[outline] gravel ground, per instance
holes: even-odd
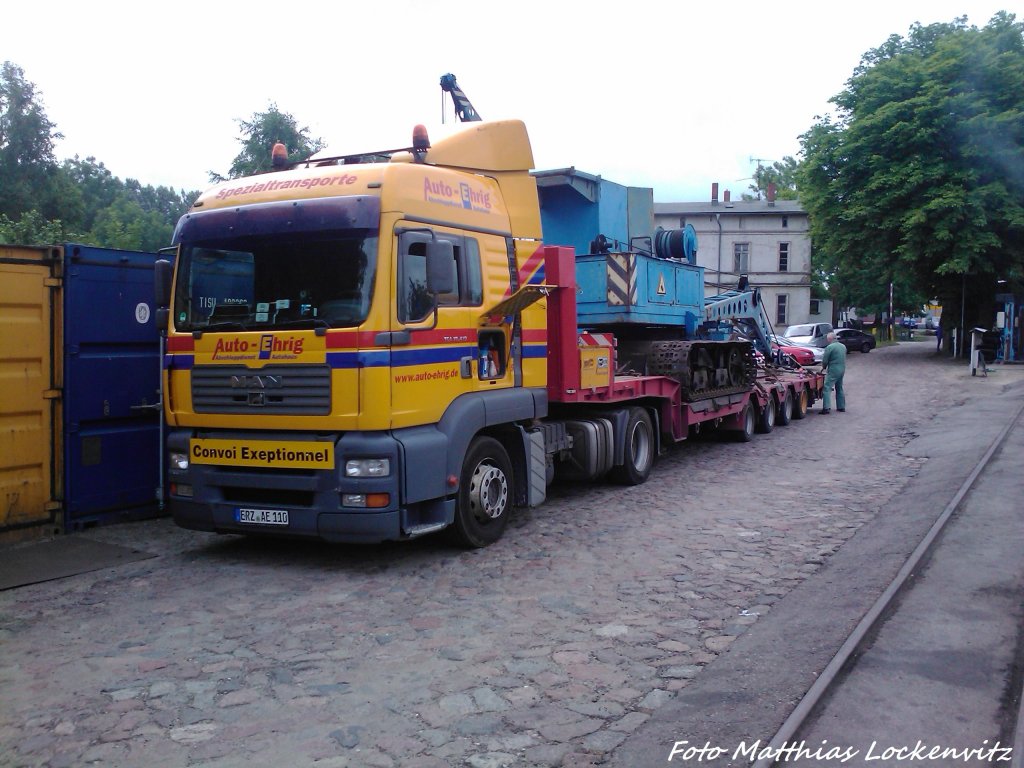
[[[224,537],[176,529],[167,519],[98,528],[80,535],[155,552],[158,558],[0,593],[0,765],[235,766],[597,766],[661,706],[700,675],[714,674],[714,660],[792,588],[813,573],[915,475],[925,459],[899,455],[918,424],[972,396],[1018,381],[1024,371],[999,369],[989,378],[972,378],[962,364],[936,357],[931,340],[849,355],[847,379],[848,412],[809,416],[746,444],[710,439],[689,441],[664,455],[644,487],[556,486],[544,507],[517,512],[504,539],[486,550],[465,552],[434,539],[366,548]]]

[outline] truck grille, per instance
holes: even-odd
[[[194,411],[198,413],[292,415],[324,415],[331,411],[331,383],[330,368],[323,365],[289,365],[255,370],[241,366],[197,366],[192,369],[192,395]]]

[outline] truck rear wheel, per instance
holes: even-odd
[[[615,482],[626,485],[639,485],[647,480],[652,470],[655,460],[655,442],[653,428],[650,417],[642,407],[632,407],[629,412],[629,418],[625,434],[624,455],[624,464],[612,469],[610,476]]]
[[[756,420],[753,402],[748,400],[740,414],[738,414],[739,424],[739,429],[735,434],[736,440],[740,442],[750,442],[753,438],[756,426]]]
[[[809,399],[808,391],[806,387],[802,387],[793,405],[792,418],[797,420],[802,419],[807,415]]]
[[[766,434],[772,432],[776,423],[776,416],[777,412],[774,398],[770,396],[768,400],[757,419],[757,431]]]
[[[464,546],[475,548],[485,547],[499,539],[505,529],[512,506],[513,480],[511,464],[506,450],[496,439],[481,436],[472,442],[464,460],[453,527],[456,539]]]
[[[791,390],[787,388],[782,401],[778,407],[778,412],[777,423],[784,426],[789,424],[793,416],[793,398]]]

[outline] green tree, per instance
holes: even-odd
[[[122,192],[124,186],[106,167],[93,156],[86,157],[83,161],[77,155],[73,158],[65,159],[60,166],[60,184],[63,191],[61,196],[70,210],[64,215],[67,220],[84,231],[92,229],[99,212],[113,204]]]
[[[947,24],[913,25],[906,39],[893,35],[881,46],[866,53],[844,90],[831,100],[838,108],[837,118],[820,118],[801,138],[804,158],[798,176],[799,197],[811,216],[817,268],[822,269],[839,304],[877,310],[889,307],[889,285],[893,285],[895,310],[918,306],[924,297],[937,297],[944,305],[943,322],[948,328],[960,325],[960,305],[966,293],[967,325],[990,321],[984,297],[993,295],[997,278],[1018,281],[1024,276],[1024,29],[1012,14],[998,13],[984,28],[968,27],[964,17]]]
[[[107,247],[132,250],[155,251],[170,244],[173,226],[154,211],[146,211],[136,202],[126,195],[122,195],[112,204],[98,213],[93,228],[87,237],[90,242]]]
[[[90,156],[82,160],[77,156],[62,162],[58,177],[61,190],[62,209],[69,228],[86,233],[80,239],[85,242],[106,247],[151,251],[169,245],[173,227],[181,216],[187,211],[198,192],[177,191],[165,186],[153,187],[132,179],[122,181],[108,170],[103,163]]]
[[[289,160],[298,160],[306,158],[324,147],[323,139],[310,137],[308,127],[298,127],[297,121],[291,114],[280,111],[275,103],[271,103],[266,111],[254,113],[250,120],[238,120],[242,134],[238,139],[243,148],[233,161],[226,176],[210,170],[210,180],[215,182],[271,171],[271,149],[278,140],[288,148]]]
[[[0,67],[0,181],[0,213],[10,217],[18,217],[34,208],[54,209],[52,186],[56,165],[54,155],[54,141],[62,137],[47,116],[34,84],[27,80],[22,69],[7,60]]]
[[[30,210],[14,220],[0,213],[0,243],[14,245],[24,245],[47,246],[71,240],[78,240],[82,238],[67,234],[62,223],[58,220],[45,220],[37,210]]]
[[[791,156],[785,156],[782,161],[777,161],[768,166],[758,163],[753,178],[753,182],[748,188],[752,194],[744,194],[743,199],[761,199],[766,196],[769,184],[775,184],[777,199],[794,200],[798,198],[797,178],[799,166],[798,160]]]
[[[0,242],[15,244],[51,244],[68,241],[129,249],[154,250],[169,244],[175,223],[187,211],[199,192],[177,191],[169,187],[144,185],[132,178],[122,182],[94,157],[66,159],[59,166],[54,157],[54,141],[61,136],[47,117],[33,84],[26,79],[22,69],[5,61],[0,71]]]

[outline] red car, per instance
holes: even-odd
[[[812,365],[815,363],[813,351],[803,347],[773,344],[773,350],[780,350],[785,354],[792,356],[799,365],[806,366]]]

